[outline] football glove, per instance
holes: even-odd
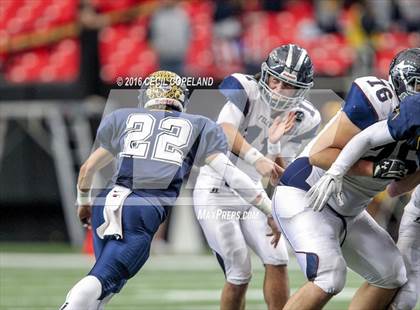
[[[345,203],[343,201],[342,190],[343,176],[329,171],[327,171],[311,188],[307,193],[306,197],[308,200],[308,206],[314,210],[320,212],[325,206],[331,197],[335,200],[337,204],[341,206]]]
[[[397,159],[383,159],[374,163],[373,168],[373,177],[375,178],[400,180],[408,174],[415,172],[417,165],[413,162],[409,161],[405,161]]]

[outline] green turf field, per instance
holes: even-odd
[[[160,310],[197,310],[218,309],[218,302],[221,288],[224,281],[223,275],[213,257],[209,255],[201,256],[153,256],[139,274],[127,284],[122,293],[115,297],[108,306],[106,310],[130,310],[137,309]],[[86,273],[93,262],[91,258],[79,254],[67,253],[54,254],[50,253],[4,253],[4,247],[0,257],[0,309],[9,310],[32,310],[57,309],[63,302],[68,289]],[[261,288],[263,277],[262,266],[254,259],[254,275],[247,296],[247,309],[252,310],[265,309]],[[338,310],[346,309],[350,299],[361,282],[361,278],[349,271],[345,290],[333,299],[326,308]],[[289,273],[292,290],[294,290],[305,281],[294,260],[291,260]]]

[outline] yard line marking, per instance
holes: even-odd
[[[138,301],[155,300],[174,302],[195,302],[204,301],[208,302],[220,300],[221,289],[192,290],[176,289],[171,289],[167,290],[141,290],[136,296],[132,296]],[[337,295],[333,297],[333,300],[338,301],[350,301],[357,289],[353,287],[346,287]],[[262,289],[248,289],[247,292],[246,297],[248,301],[264,301],[264,298]],[[291,290],[291,294],[295,293],[298,288],[294,286]]]
[[[94,263],[94,258],[90,256],[82,254],[58,254],[50,253],[46,254],[26,253],[0,253],[0,268],[23,268],[46,269],[82,269],[91,268]],[[144,267],[144,270],[177,271],[191,271],[195,270],[210,271],[214,271],[221,270],[214,256],[210,255],[156,255],[151,257]],[[258,257],[253,254],[252,259],[253,269],[257,271],[264,270],[264,267]],[[292,271],[300,270],[296,261],[293,256],[287,268]]]

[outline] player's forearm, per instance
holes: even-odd
[[[258,208],[267,215],[271,215],[271,203],[269,199],[262,188],[259,188],[249,177],[249,176],[236,167],[228,158],[227,156],[221,153],[220,153],[209,156],[206,161],[207,164],[217,172],[220,176],[224,178],[226,182],[230,187],[238,192],[241,197]]]
[[[416,171],[415,173],[407,176],[399,181],[394,181],[388,185],[387,190],[388,194],[392,197],[395,197],[411,191],[412,190],[419,184],[420,184],[420,171]]]
[[[90,167],[86,161],[81,167],[79,173],[77,185],[78,189],[85,192],[90,190],[92,183],[93,177],[96,171],[91,165]]]
[[[226,123],[222,123],[221,126],[227,138],[230,148],[233,153],[238,155],[242,157],[243,158],[244,156],[252,147],[244,138],[232,124]]]
[[[386,120],[376,123],[365,129],[350,140],[343,149],[338,156],[336,160],[333,164],[331,168],[336,172],[343,175],[347,173],[350,169],[363,155],[366,151],[375,147],[395,142],[389,131]],[[373,165],[371,172],[373,175]]]
[[[109,152],[103,148],[99,148],[91,154],[84,164],[80,168],[78,180],[77,185],[78,189],[85,192],[89,191],[91,187],[94,174],[101,169],[110,163],[113,159],[113,155]]]
[[[309,155],[309,159],[312,164],[326,170],[329,168],[336,159],[339,153],[351,139],[361,131],[356,125],[355,126],[344,112],[341,111],[333,117],[319,134],[310,149]]]
[[[341,151],[341,149],[335,148],[327,148],[315,154],[312,154],[309,158],[311,164],[315,166],[319,167],[325,170],[328,170],[334,162],[335,162]],[[373,162],[365,160],[360,159],[355,163],[351,167],[347,173],[347,174],[351,175],[366,176],[372,176],[373,168]]]

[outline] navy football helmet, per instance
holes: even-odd
[[[140,105],[146,108],[160,108],[171,107],[181,112],[185,111],[189,101],[189,91],[181,77],[175,73],[170,71],[156,71],[150,75],[144,80],[141,88],[140,89],[139,101]]]
[[[293,44],[289,44],[278,47],[271,51],[266,61],[261,64],[261,76],[259,82],[261,89],[261,93],[263,101],[270,105],[271,108],[278,111],[285,111],[290,109],[303,99],[309,90],[313,85],[313,64],[306,50],[298,45]],[[275,91],[269,87],[269,80],[270,76],[288,85],[286,91],[280,91],[281,93]]]
[[[406,97],[420,92],[420,48],[410,48],[402,51],[395,56],[391,63],[390,68],[389,75],[389,79],[394,88],[397,95],[400,101]]]

